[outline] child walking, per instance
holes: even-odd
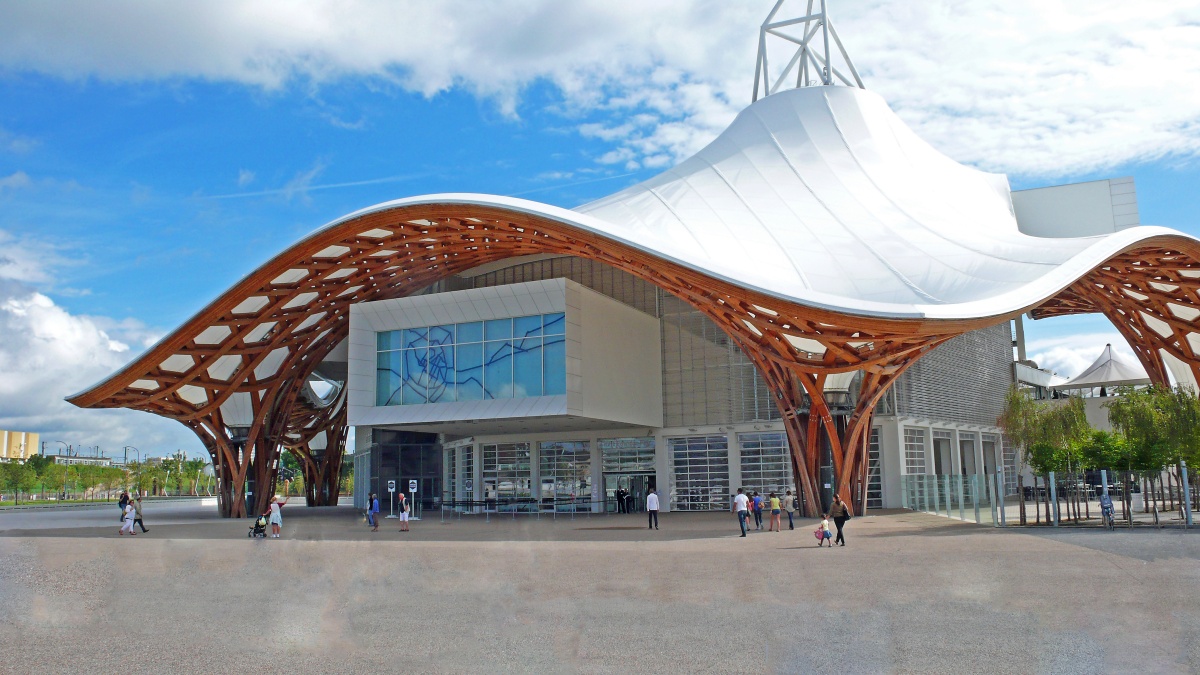
[[[814,534],[818,537],[818,547],[822,546],[827,540],[830,544],[829,548],[833,547],[831,528],[828,513],[823,514],[823,518]]]

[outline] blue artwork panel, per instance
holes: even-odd
[[[542,396],[561,395],[566,393],[565,383],[566,379],[565,356],[565,336],[546,336],[543,350],[544,354],[543,387]]]
[[[513,370],[514,374],[514,397],[542,396],[542,339],[537,337],[530,337],[514,342]]]
[[[377,355],[377,377],[376,388],[377,396],[376,405],[380,406],[389,405],[396,405],[400,403],[400,395],[402,380],[402,360],[400,352],[384,352]]]
[[[402,331],[386,331],[377,333],[377,350],[382,352],[401,348],[402,340],[401,341]]]
[[[479,342],[483,340],[483,322],[473,322],[473,323],[456,324],[457,336],[457,343]]]
[[[542,315],[544,327],[543,331],[545,335],[558,335],[565,334],[565,314],[561,313]]]
[[[404,363],[404,384],[402,398],[402,404],[418,404],[427,402],[426,384],[428,378],[425,369],[426,365],[427,349],[407,349],[402,351]]]
[[[468,344],[461,344],[456,347],[455,377],[456,393],[457,401],[483,400],[483,356],[484,344],[477,342]]]
[[[542,325],[543,321],[542,316],[521,317],[513,319],[513,336],[518,339],[528,337],[540,336],[542,333]]]
[[[501,319],[499,320],[490,320],[485,322],[485,340],[490,341],[512,338],[512,319]]]
[[[439,344],[432,341],[434,330],[430,329],[431,344],[427,351],[427,357],[425,370],[427,377],[427,398],[429,402],[447,402],[456,400],[455,389],[455,347],[451,344]]]
[[[406,349],[418,348],[422,348],[427,345],[428,333],[429,328],[411,328],[403,330],[403,342],[402,347]]]
[[[485,343],[484,385],[485,390],[484,395],[486,399],[505,399],[513,397],[513,352],[511,343],[507,341]]]
[[[379,332],[377,336],[377,388],[376,405],[399,405],[565,394],[565,317],[563,313],[550,314]]]

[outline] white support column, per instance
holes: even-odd
[[[730,484],[729,489],[730,495],[735,494],[738,487],[742,487],[741,454],[741,446],[736,432],[730,431],[725,433],[727,437],[728,456],[729,464],[729,476]]]
[[[666,513],[672,509],[671,498],[674,487],[672,462],[669,448],[667,447],[666,436],[660,431],[655,433],[656,479],[657,487],[660,498],[660,513]]]
[[[956,476],[962,476],[962,461],[960,445],[961,441],[959,430],[956,428],[951,430],[952,436],[950,440],[951,446],[950,451],[951,461],[950,474]]]

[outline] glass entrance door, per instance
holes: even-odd
[[[634,513],[644,511],[646,499],[649,490],[656,487],[656,475],[651,473],[606,473],[604,477],[605,489],[605,511],[609,513],[628,512]]]

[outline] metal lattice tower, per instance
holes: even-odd
[[[802,16],[789,19],[778,19],[777,14],[787,0],[778,0],[761,27],[758,48],[753,97],[753,101],[787,88],[820,85],[835,85],[839,81],[848,86],[865,87],[828,16],[826,0],[807,0],[807,9]],[[795,51],[784,68],[777,75],[773,75],[768,62],[768,46],[784,42]],[[835,65],[834,59],[839,55],[842,65]]]

